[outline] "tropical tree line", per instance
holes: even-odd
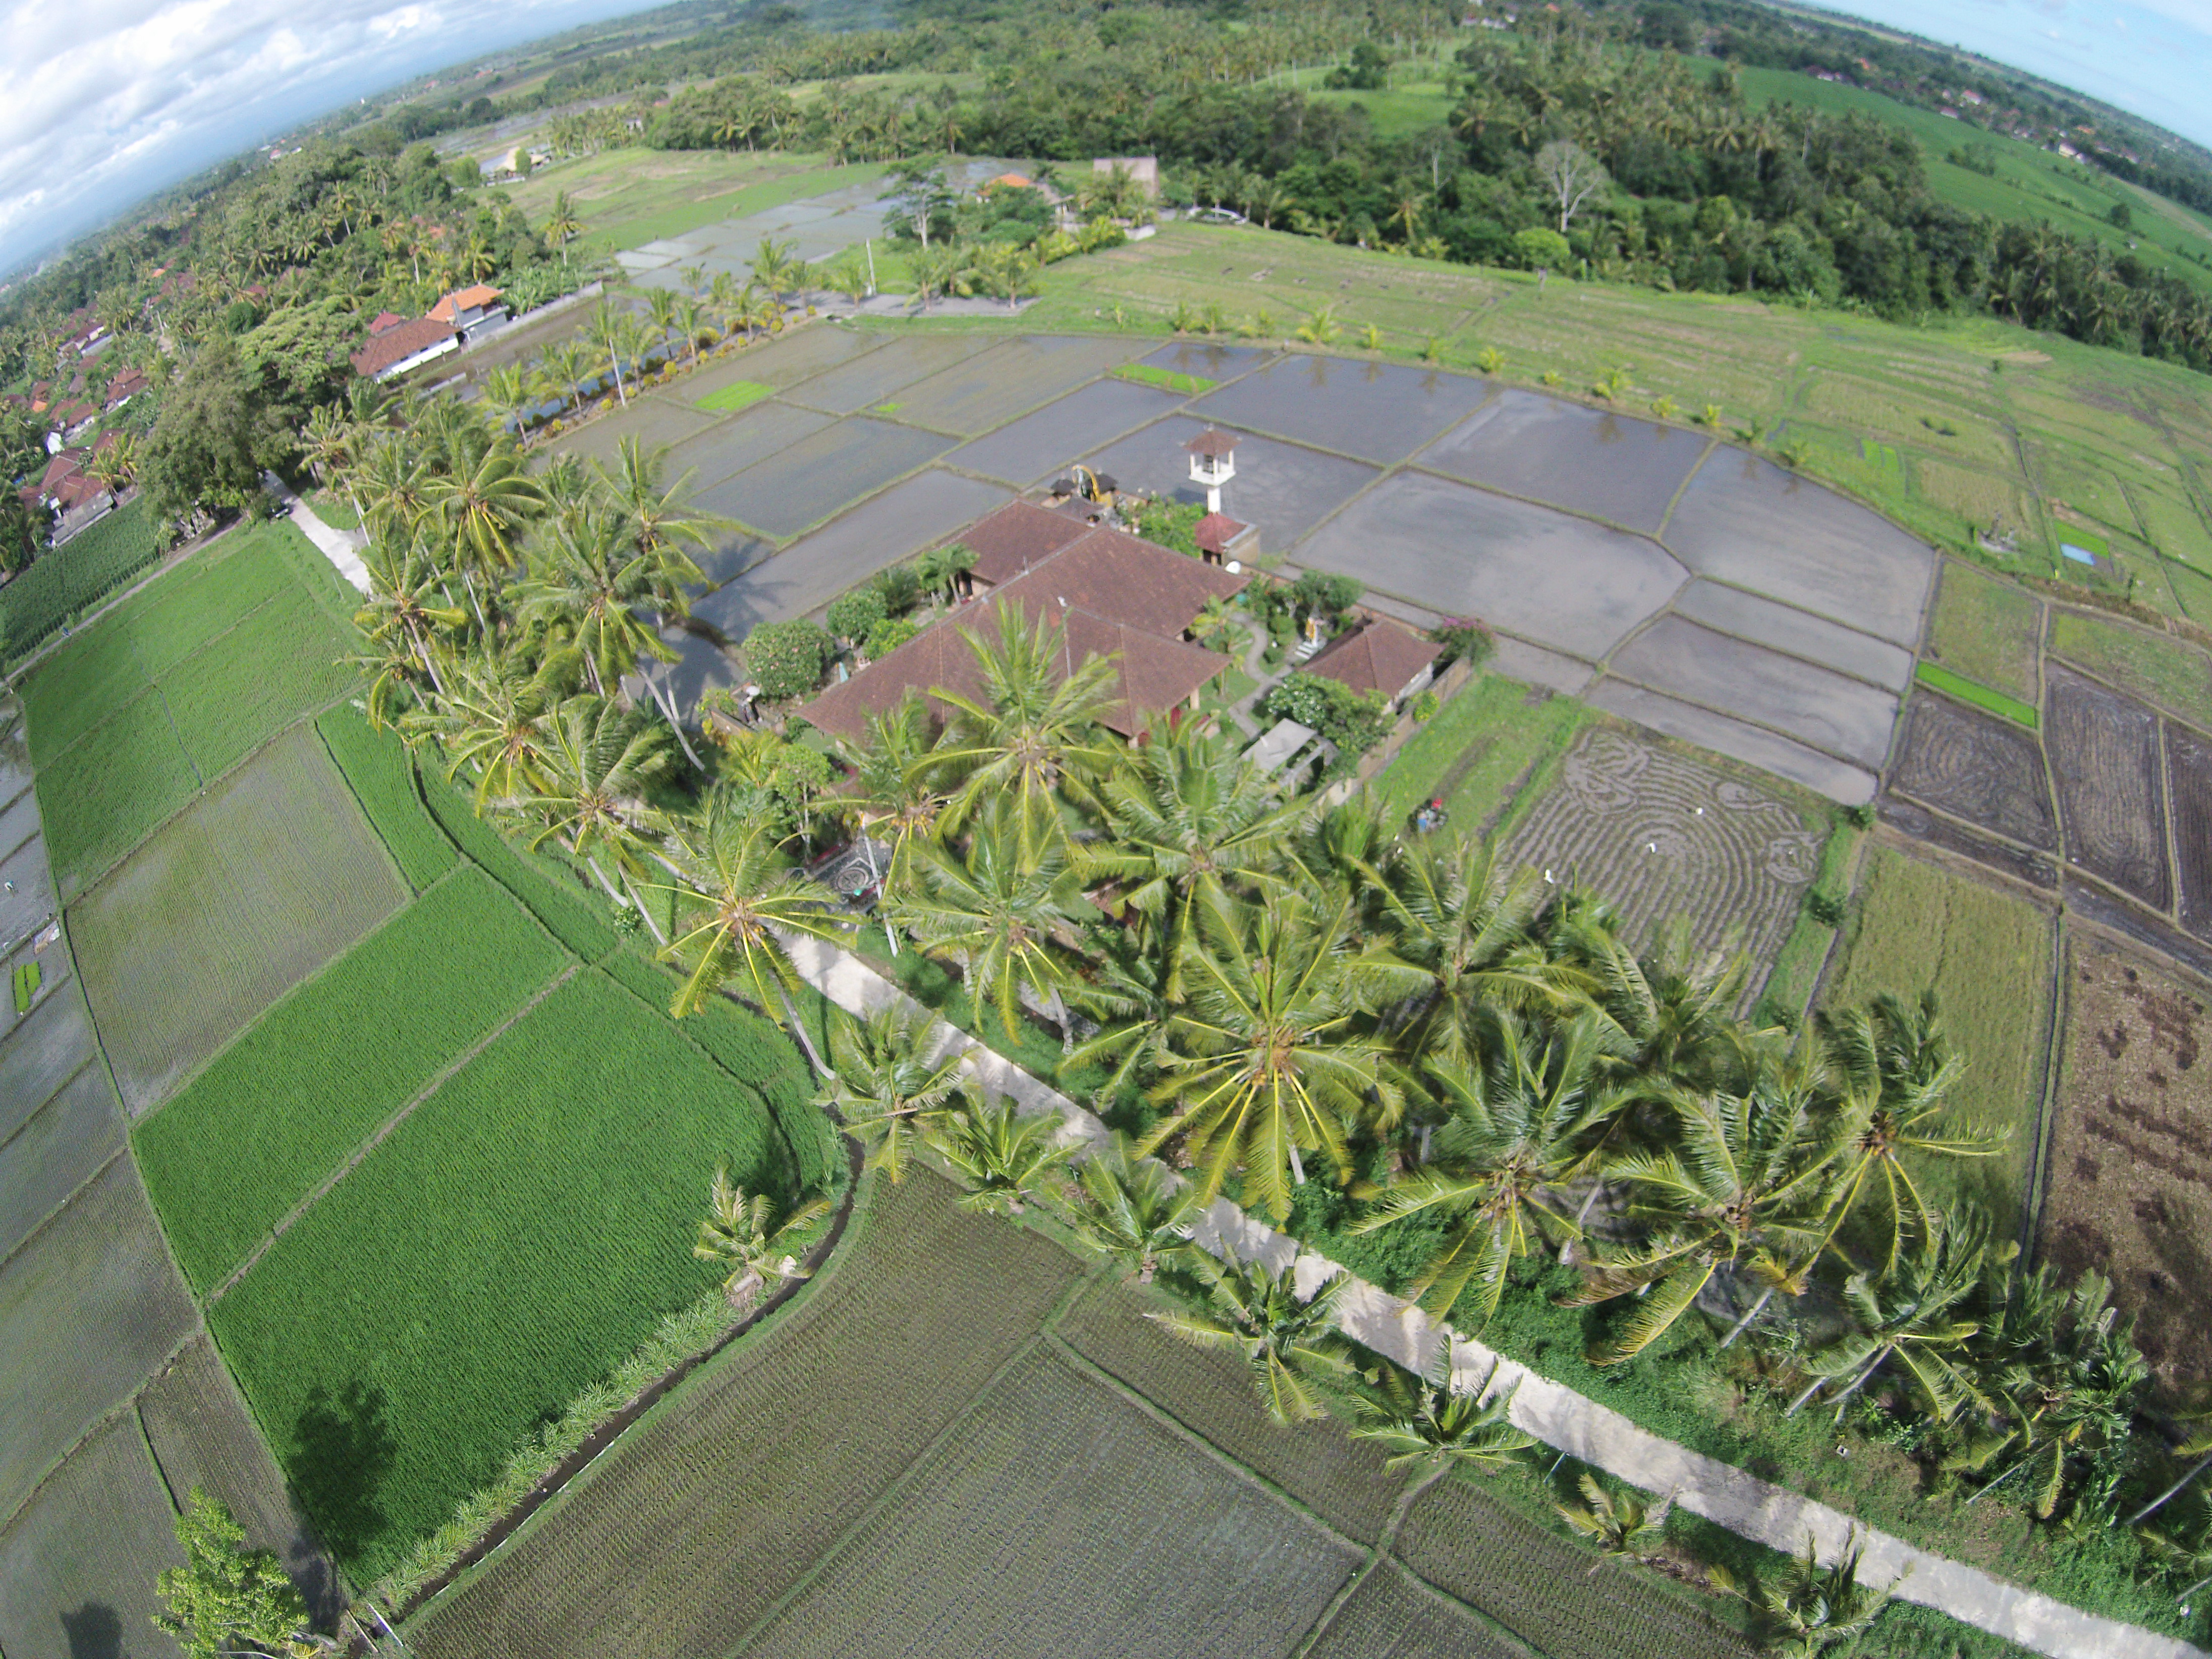
[[[1039,1023],[1060,1035],[1064,1077],[1084,1078],[1127,1139],[1068,1174],[1058,1124],[967,1088],[941,1054],[942,1030],[888,1016],[840,1036],[828,1099],[890,1177],[926,1146],[988,1208],[1042,1203],[1148,1278],[1170,1265],[1246,1310],[1237,1341],[1290,1327],[1253,1307],[1252,1268],[1177,1255],[1195,1207],[1224,1194],[1322,1243],[1369,1234],[1401,1241],[1405,1292],[1473,1331],[1560,1261],[1579,1275],[1567,1303],[1617,1308],[1589,1358],[1618,1365],[1690,1327],[1756,1347],[1778,1406],[1904,1437],[1933,1481],[2018,1506],[2077,1541],[2139,1521],[2146,1554],[2196,1578],[2212,1507],[2155,1502],[2171,1459],[2142,1414],[2150,1374],[2102,1279],[2027,1269],[1958,1188],[1958,1166],[2002,1144],[1953,1121],[1960,1072],[1932,998],[1882,998],[1792,1034],[1741,1020],[1749,968],[1729,955],[1632,950],[1601,899],[1508,871],[1469,837],[1431,836],[1408,847],[1358,802],[1329,811],[1279,795],[1222,739],[1188,723],[1127,744],[1098,723],[1113,682],[1101,662],[1065,672],[1051,628],[1004,616],[971,630],[985,690],[934,690],[941,724],[919,700],[879,719],[832,803],[880,848],[884,903],[859,942],[934,956],[957,974],[981,1031]],[[1265,1345],[1245,1352],[1272,1411],[1302,1414],[1341,1350],[1292,1352]],[[1317,1233],[1313,1217],[1334,1207],[1348,1218]]]

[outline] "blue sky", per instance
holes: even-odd
[[[1809,4],[1893,27],[1943,45],[1957,46],[2077,90],[2143,117],[2201,143],[2212,147],[2212,103],[2204,94],[2212,79],[2212,0],[1807,0]]]
[[[427,71],[599,18],[643,9],[649,0],[0,0],[0,273],[17,268],[155,191],[303,121]]]

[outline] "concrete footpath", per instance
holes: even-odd
[[[1853,1532],[1865,1550],[1860,1573],[1869,1583],[1896,1581],[1895,1594],[2052,1659],[2212,1659],[2185,1641],[2090,1613],[1863,1526],[1845,1514],[1652,1434],[1621,1415],[1485,1347],[1380,1288],[1352,1278],[1340,1303],[1341,1328],[1357,1341],[1425,1374],[1448,1353],[1454,1384],[1472,1390],[1496,1367],[1492,1388],[1515,1388],[1511,1420],[1547,1444],[1776,1551],[1796,1553],[1811,1536],[1824,1560],[1843,1553]],[[1251,1218],[1224,1198],[1206,1210],[1194,1241],[1216,1255],[1261,1260],[1275,1271],[1294,1261],[1306,1292],[1345,1270]],[[1030,1109],[1059,1113],[1069,1140],[1102,1141],[1108,1133],[1097,1116],[974,1039],[949,1027],[951,1045],[966,1049],[963,1068],[987,1088],[1012,1096]],[[854,956],[817,939],[787,941],[801,975],[842,1009],[862,1016],[911,1000]]]
[[[371,579],[358,553],[367,544],[367,537],[359,531],[340,531],[324,521],[273,472],[264,473],[264,484],[276,498],[289,507],[290,519],[358,592],[368,594]]]

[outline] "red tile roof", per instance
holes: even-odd
[[[458,322],[461,312],[482,309],[501,296],[501,289],[489,285],[477,284],[447,294],[428,313],[430,318],[450,324]]]
[[[1386,699],[1398,696],[1440,653],[1441,647],[1420,639],[1395,622],[1377,617],[1355,631],[1339,635],[1305,664],[1305,672],[1336,680],[1356,691],[1379,691]]]
[[[1224,514],[1212,512],[1201,518],[1194,528],[1194,538],[1198,546],[1207,553],[1223,554],[1231,542],[1247,530],[1249,526]]]
[[[996,586],[1010,580],[1089,533],[1091,526],[1080,520],[1028,501],[1016,501],[987,516],[970,527],[960,538],[977,556],[970,574],[975,581]]]
[[[369,334],[373,337],[392,327],[399,325],[407,319],[388,310],[380,313],[373,319],[369,326]]]
[[[1184,446],[1188,452],[1199,456],[1213,457],[1230,453],[1238,442],[1237,438],[1209,428]]]
[[[374,335],[349,358],[356,374],[370,379],[419,352],[455,337],[451,324],[426,318],[410,321]]]
[[[893,709],[911,692],[926,694],[940,688],[973,697],[984,692],[980,666],[962,629],[988,636],[996,628],[1001,606],[1012,605],[1032,625],[1041,616],[1064,628],[1066,660],[1110,658],[1115,668],[1114,699],[1103,723],[1128,737],[1140,731],[1147,715],[1172,708],[1232,665],[1231,659],[1179,637],[1209,599],[1234,595],[1249,580],[1119,532],[1078,527],[1079,538],[993,591],[986,601],[938,623],[841,685],[830,689],[800,712],[811,724],[850,742],[864,740],[868,717]],[[933,712],[942,720],[948,711],[932,698]]]
[[[81,471],[86,454],[82,449],[67,449],[52,456],[41,476],[39,487],[42,493],[51,491],[62,480]]]

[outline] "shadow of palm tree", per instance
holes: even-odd
[[[69,1659],[120,1659],[122,1650],[122,1625],[116,1609],[104,1603],[88,1602],[72,1611],[61,1613],[60,1620],[68,1645]]]
[[[294,1426],[294,1453],[289,1471],[295,1494],[329,1549],[343,1562],[356,1559],[390,1524],[378,1502],[379,1490],[396,1454],[396,1439],[386,1420],[387,1403],[382,1389],[355,1379],[334,1391],[319,1384],[311,1393]]]

